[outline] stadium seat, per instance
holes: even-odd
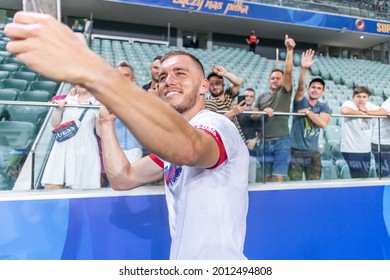
[[[0,71],[6,71],[13,72],[18,71],[19,67],[19,65],[11,64],[0,64]]]
[[[14,89],[8,89],[0,88],[0,100],[2,100],[13,101],[17,99],[19,91]]]
[[[2,119],[3,115],[6,110],[6,105],[0,105],[0,122]],[[1,142],[0,145],[1,147]]]
[[[16,58],[11,56],[6,58],[5,57],[4,63],[14,64],[19,65],[24,64]]]
[[[0,164],[0,170],[2,170],[6,172],[10,169],[8,168],[16,167],[19,161],[20,155],[15,149],[5,146],[9,144],[5,138],[5,137],[0,136],[0,159],[1,157]]]
[[[350,179],[352,178],[350,172],[349,167],[346,163],[342,168],[340,172],[340,179]]]
[[[26,81],[30,82],[36,79],[37,78],[37,74],[33,72],[21,71],[17,71],[19,72],[13,72],[10,76],[10,78],[26,80]]]
[[[340,149],[340,142],[338,142],[331,145],[331,158],[334,162],[340,159],[342,159],[342,155]]]
[[[8,115],[9,113],[10,120],[14,121],[29,122],[37,126],[38,127],[46,116],[46,115],[50,108],[49,107],[35,106],[21,106],[9,105],[7,109]]]
[[[53,81],[33,81],[32,83],[31,81],[30,88],[32,90],[44,90],[50,93],[51,95],[51,96],[55,94],[58,87],[58,83]]]
[[[0,57],[6,58],[12,56],[10,55],[12,54],[7,51],[0,51]]]
[[[43,90],[30,90],[28,91],[24,91],[20,92],[18,96],[18,100],[23,101],[30,101],[41,102],[45,102],[49,101],[52,95],[47,91]]]
[[[328,123],[328,125],[338,125],[338,118],[336,117],[331,117]]]
[[[318,146],[318,150],[320,153],[322,161],[323,160],[330,160],[331,156],[330,149],[331,148],[330,144],[327,143],[325,139],[321,140],[320,139]]]
[[[338,178],[337,173],[336,166],[329,160],[322,160],[322,167],[321,180],[334,180]]]
[[[21,65],[19,69],[19,71],[28,72],[34,72],[35,74],[35,71],[34,71],[26,65]]]
[[[6,45],[7,43],[1,40],[0,41],[0,51],[6,51]]]
[[[9,71],[0,71],[0,80],[5,79],[9,77],[10,73]]]
[[[340,128],[341,130],[340,126],[336,125],[328,125],[324,130],[324,135],[325,139],[329,142],[329,140],[340,140],[340,135],[341,133]]]
[[[8,121],[0,121],[0,135],[5,137],[8,143],[7,147],[13,148],[17,150],[25,151],[29,148],[33,141],[33,137],[36,131],[36,126],[30,122]]]
[[[0,87],[4,88],[17,89],[20,91],[22,91],[26,89],[29,83],[28,81],[19,79],[7,78],[9,79],[4,79],[0,81]]]

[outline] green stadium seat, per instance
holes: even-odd
[[[7,109],[9,116],[11,121],[30,122],[38,127],[46,116],[50,108],[49,107],[35,106],[21,106],[9,105]]]
[[[340,179],[350,179],[352,178],[350,172],[349,167],[346,163],[341,169],[340,174]]]
[[[2,118],[4,113],[6,110],[6,105],[0,105],[0,122]],[[1,147],[1,142],[0,145]]]
[[[0,88],[0,100],[15,101],[17,99],[19,91],[14,89],[10,89]]]
[[[8,57],[12,56],[10,55],[12,54],[7,51],[0,51],[0,57],[4,57],[4,58]]]
[[[52,94],[45,90],[27,90],[29,91],[24,91],[20,92],[18,96],[18,100],[23,101],[30,101],[41,102],[45,102],[49,101],[52,95]]]
[[[30,90],[43,90],[47,91],[52,95],[54,95],[55,94],[57,89],[58,89],[59,83],[52,81],[32,81],[30,85]]]
[[[36,131],[36,126],[30,122],[8,121],[0,121],[0,135],[5,137],[8,143],[8,147],[18,150],[25,151],[29,148],[33,141],[33,137]]]
[[[32,72],[23,71],[19,71],[17,72],[13,72],[10,76],[10,78],[16,79],[20,79],[25,80],[29,82],[34,81],[37,77],[38,75],[36,73]]]
[[[0,80],[8,78],[11,72],[7,71],[0,71]]]
[[[22,91],[26,89],[29,83],[28,81],[19,79],[7,78],[9,79],[4,79],[0,81],[0,87],[3,88],[17,89],[20,91]]]
[[[2,63],[4,64],[0,64],[0,71],[6,71],[13,72],[18,71],[19,67],[19,65],[13,64],[6,64]]]
[[[8,57],[4,59],[4,63],[14,64],[19,65],[24,64],[16,58],[11,56],[9,57]]]
[[[34,72],[35,74],[35,71],[34,71],[26,65],[21,65],[19,69],[19,71],[28,72]]]
[[[322,160],[322,167],[321,180],[333,180],[338,179],[338,175],[337,173],[336,166],[329,160]]]

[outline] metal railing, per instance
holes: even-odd
[[[50,137],[51,141],[49,147],[44,148],[44,153],[46,153],[46,161],[48,155],[50,152],[53,142],[50,125],[51,113],[54,110],[50,110],[41,126],[41,128],[36,135],[33,143],[29,151],[28,151],[31,157],[31,163],[29,172],[31,177],[30,189],[35,189],[39,188],[39,180],[37,180],[41,175],[46,162],[44,159],[39,166],[37,164],[36,153],[46,131],[50,132],[46,134]],[[56,107],[59,105],[47,102],[37,102],[15,101],[0,101],[0,105],[19,106],[33,106]],[[256,179],[250,183],[265,183],[265,165],[264,152],[263,154],[263,158],[256,158]],[[267,114],[265,112],[253,111],[246,111],[242,114],[260,115],[262,127],[260,128],[262,137],[260,137],[259,142],[264,141],[264,126]],[[369,118],[378,120],[387,117],[382,116],[352,115],[332,114],[331,118]],[[274,112],[274,118],[281,116],[287,117],[301,116],[305,116],[305,114],[301,113]],[[101,107],[97,105],[65,105],[65,107],[87,108],[96,109]],[[375,167],[378,171],[382,170],[381,165],[381,154],[380,145],[378,146],[379,160],[379,166]],[[379,172],[377,178],[382,179],[381,172]],[[379,140],[380,138],[381,129],[379,126]],[[224,113],[227,111],[218,111],[218,113]]]

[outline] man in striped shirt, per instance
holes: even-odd
[[[244,142],[247,144],[247,140],[241,128],[240,124],[238,120],[237,115],[241,114],[246,108],[245,101],[244,101],[239,104],[234,103],[234,99],[239,93],[239,91],[243,83],[243,79],[228,71],[223,67],[214,65],[212,68],[212,72],[208,75],[207,79],[209,82],[209,91],[211,96],[206,99],[205,108],[212,111],[227,111],[224,115],[230,119],[234,123],[238,130]],[[225,89],[224,78],[228,79],[231,84],[227,89]]]

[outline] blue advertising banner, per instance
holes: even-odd
[[[13,199],[0,201],[0,260],[163,260],[169,258],[170,238],[166,203],[164,194],[153,195],[146,193],[142,195],[45,199],[35,200],[17,200]],[[244,253],[251,260],[390,260],[390,186],[376,186],[360,187],[333,187],[321,189],[271,190],[254,190],[249,192],[249,209],[247,219],[247,231]]]
[[[255,19],[283,23],[294,24],[311,27],[317,27],[341,30],[344,29],[351,31],[362,32],[388,36],[390,35],[390,23],[386,22],[360,18],[340,15],[322,13],[283,7],[272,6],[256,3],[239,1],[221,0],[105,0],[107,1],[134,4],[159,7],[169,9],[175,9],[189,11],[194,11],[218,15],[240,17],[248,19]]]

